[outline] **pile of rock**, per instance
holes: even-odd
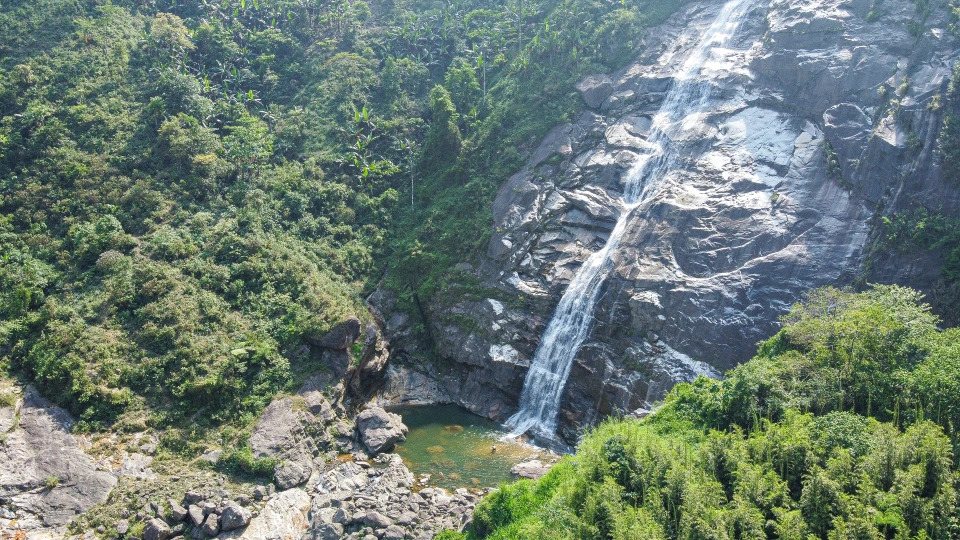
[[[187,533],[194,538],[215,537],[221,533],[236,530],[246,527],[256,513],[247,507],[253,503],[249,497],[240,497],[236,500],[225,498],[216,503],[196,492],[187,492],[181,502],[169,498],[166,507],[166,512],[161,512],[161,506],[151,503],[157,515],[146,519],[142,540],[165,540],[178,537]],[[116,524],[117,531],[122,537],[129,529],[129,522],[121,521]]]
[[[417,493],[413,492],[414,478],[397,454],[383,454],[374,459],[372,464],[365,461],[349,461],[340,463],[324,472],[313,489],[316,493],[311,504],[311,523],[305,537],[318,540],[379,538],[388,540],[413,539],[428,539],[444,529],[460,530],[468,521],[475,505],[484,492],[459,489],[453,495],[440,488],[426,488]]]

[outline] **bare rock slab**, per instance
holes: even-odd
[[[19,412],[19,421],[7,435],[6,443],[0,446],[0,499],[10,500],[14,506],[41,517],[45,526],[57,526],[65,524],[95,504],[105,501],[118,480],[109,472],[98,470],[93,459],[84,452],[69,431],[74,421],[65,410],[52,404],[31,387],[27,387]],[[53,488],[39,489],[49,484],[55,484]]]

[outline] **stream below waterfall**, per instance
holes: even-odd
[[[473,414],[455,405],[416,405],[391,407],[390,411],[401,415],[404,423],[409,429],[406,441],[396,445],[394,452],[400,455],[404,463],[416,477],[418,487],[440,487],[450,490],[463,487],[470,488],[496,487],[501,483],[513,480],[509,469],[520,462],[549,454],[538,448],[512,440],[504,440],[505,431],[497,423]]]

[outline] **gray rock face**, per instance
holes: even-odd
[[[495,292],[486,300],[449,299],[426,307],[438,350],[450,362],[443,372],[422,365],[404,318],[393,313],[389,292],[371,297],[382,313],[396,351],[383,396],[389,400],[450,401],[502,421],[513,413],[531,357],[561,295],[584,261],[605,244],[614,223],[622,216],[628,223],[598,301],[591,333],[577,354],[561,404],[560,431],[571,442],[584,427],[611,413],[644,411],[676,383],[703,373],[717,375],[752,356],[756,343],[777,331],[779,317],[814,286],[850,284],[863,277],[873,218],[916,203],[960,214],[960,187],[945,184],[933,153],[942,115],[926,106],[944,89],[958,54],[958,42],[947,29],[950,20],[943,4],[933,9],[919,38],[906,32],[916,8],[908,2],[885,4],[879,19],[866,20],[873,3],[863,0],[776,0],[753,8],[729,51],[717,52],[708,78],[717,100],[710,110],[684,120],[684,129],[670,135],[681,159],[654,195],[627,215],[622,199],[626,176],[651,150],[650,125],[673,82],[673,71],[715,15],[719,3],[692,3],[642,38],[647,47],[635,63],[617,73],[585,78],[577,87],[590,111],[548,133],[522,169],[504,182],[493,205],[494,230],[484,257],[465,269]],[[927,288],[930,274],[892,256],[872,261],[869,276]]]
[[[20,419],[7,430],[5,443],[0,445],[0,499],[9,501],[13,507],[38,516],[47,527],[66,524],[76,515],[105,500],[118,480],[110,473],[99,470],[91,457],[84,453],[70,432],[73,422],[67,412],[44,399],[32,387],[28,387],[17,406],[2,408],[0,410],[17,409],[11,417]],[[44,488],[49,479],[56,479],[56,487]]]
[[[603,75],[594,75],[587,77],[578,83],[576,87],[580,93],[586,105],[591,108],[599,108],[614,90],[613,82],[610,77]]]
[[[379,407],[375,407],[363,411],[357,417],[356,422],[357,430],[362,441],[373,455],[392,449],[395,443],[406,439],[407,427],[403,424],[400,415],[390,413]]]

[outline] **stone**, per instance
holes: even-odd
[[[139,448],[141,452],[147,455],[154,455],[156,452],[157,444],[153,443],[143,443]]]
[[[154,518],[146,522],[143,534],[143,540],[166,540],[172,533],[170,527],[162,519]]]
[[[184,501],[189,507],[189,505],[198,503],[203,500],[204,497],[199,493],[194,491],[187,491],[184,495]]]
[[[202,460],[215,465],[219,460],[220,456],[223,454],[223,450],[219,449],[213,449],[201,455],[200,458]]]
[[[550,467],[545,465],[539,460],[530,460],[515,465],[510,469],[511,474],[522,478],[533,479],[537,479],[545,475],[549,471]]]
[[[354,343],[361,333],[361,322],[357,317],[352,317],[336,325],[324,335],[318,338],[308,336],[307,341],[313,344],[324,348],[338,350],[346,350]]]
[[[346,525],[350,524],[353,520],[352,517],[352,510],[349,508],[343,508],[343,507],[336,510],[332,517],[332,521],[335,523]]]
[[[313,472],[312,455],[311,449],[315,444],[305,430],[305,417],[313,417],[309,413],[296,409],[292,398],[284,398],[272,402],[265,410],[258,421],[249,439],[249,443],[254,456],[258,458],[272,458],[279,461],[275,469],[275,480],[277,488],[284,490],[304,484]]]
[[[298,446],[303,428],[299,417],[294,409],[293,402],[289,397],[271,402],[264,411],[250,436],[249,443],[254,456],[258,458],[272,457],[277,458],[284,454],[288,449]]]
[[[402,540],[406,537],[406,533],[403,528],[396,525],[390,525],[385,530],[380,538],[383,540]]]
[[[222,531],[229,531],[247,526],[250,522],[252,518],[251,512],[234,501],[228,501],[224,503],[220,516],[220,525]]]
[[[344,526],[338,523],[326,523],[314,528],[304,536],[305,539],[314,540],[341,540],[344,536]]]
[[[182,506],[173,499],[168,499],[167,503],[170,510],[170,518],[175,522],[179,522],[184,520],[188,515],[187,509]]]
[[[154,457],[138,453],[126,454],[123,459],[120,470],[120,475],[135,478],[139,480],[147,480],[155,478],[156,475],[149,466],[153,461]]]
[[[126,535],[130,528],[130,524],[127,520],[123,519],[116,522],[114,527],[119,535]]]
[[[377,511],[369,511],[364,514],[362,519],[364,523],[372,527],[379,528],[384,528],[393,524],[392,520]]]
[[[356,419],[356,424],[361,440],[373,455],[392,449],[395,443],[406,439],[407,427],[403,424],[400,415],[390,413],[379,407],[374,407],[361,412]]]
[[[304,484],[309,478],[313,470],[310,465],[295,461],[279,464],[275,470],[275,482],[278,489],[284,490]]]
[[[199,527],[202,525],[206,517],[206,515],[201,507],[195,504],[191,504],[188,508],[188,515],[190,519],[194,526]]]
[[[264,499],[267,495],[266,488],[259,485],[254,488],[253,493],[253,497],[255,501],[260,501]]]
[[[202,532],[208,536],[217,536],[220,531],[220,519],[218,515],[214,513],[210,513],[206,518],[201,528]]]

